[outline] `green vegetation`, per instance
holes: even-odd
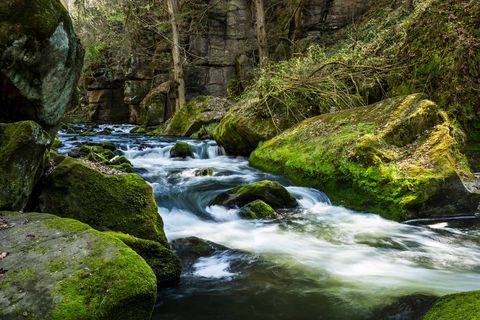
[[[228,207],[241,207],[250,203],[256,200],[261,200],[272,207],[277,209],[284,208],[294,208],[299,204],[282,185],[275,181],[263,180],[265,181],[256,182],[239,186],[218,195],[210,202],[210,205],[222,205]]]
[[[74,159],[67,157],[53,170],[44,183],[42,190],[37,202],[37,209],[43,212],[58,213],[62,216],[76,219],[86,223],[99,230],[108,230],[124,232],[140,238],[157,241],[168,247],[163,230],[162,220],[158,214],[151,187],[141,178],[135,174],[126,174],[110,176],[105,175]]]
[[[50,137],[39,125],[32,121],[24,121],[11,124],[0,124],[0,210],[23,210],[34,187],[40,176],[46,158],[45,153],[50,143]]]
[[[479,196],[468,194],[459,178],[467,181],[473,178],[464,157],[460,152],[464,135],[433,102],[423,99],[423,95],[413,95],[383,101],[374,105],[323,115],[303,121],[298,125],[261,145],[250,157],[250,163],[257,168],[285,175],[299,185],[315,187],[326,192],[334,203],[344,205],[350,208],[378,213],[390,219],[401,220],[420,215],[447,214],[454,214],[458,212],[475,212]]]
[[[468,292],[449,295],[443,297],[439,299],[423,318],[423,320],[450,320],[454,319],[471,320],[476,320],[480,319],[480,291],[475,291],[473,292]]]
[[[167,248],[155,241],[140,239],[123,233],[115,232],[107,232],[107,234],[116,237],[132,249],[138,254],[144,258],[155,274],[159,285],[164,285],[173,283],[179,280],[182,269],[180,259],[168,248]]]
[[[193,158],[194,156],[193,152],[189,144],[185,142],[179,141],[174,145],[170,151],[170,157],[174,158],[178,157],[179,158],[185,158],[189,157]]]
[[[87,225],[71,219],[63,219],[52,215],[31,213],[24,214],[1,212],[3,216],[15,226],[2,231],[4,249],[10,252],[8,261],[0,261],[1,267],[8,270],[1,279],[0,308],[3,316],[17,319],[27,316],[32,319],[106,319],[149,319],[156,299],[156,281],[153,273],[143,259],[119,240],[92,229]],[[24,234],[35,234],[35,237],[25,237]],[[48,248],[44,247],[45,242],[49,244]]]
[[[251,219],[264,219],[274,217],[275,213],[274,209],[262,200],[257,200],[252,202],[251,202],[241,208],[239,214],[242,218]]]

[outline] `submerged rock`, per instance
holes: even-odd
[[[166,285],[174,283],[179,280],[182,269],[181,261],[179,259],[170,249],[165,247],[156,241],[141,239],[123,233],[115,232],[108,232],[106,233],[119,239],[142,257],[143,257],[155,274],[159,285]]]
[[[150,185],[136,174],[127,174],[108,176],[97,171],[77,160],[67,157],[57,165],[53,169],[43,182],[42,188],[36,203],[36,210],[49,213],[57,213],[63,217],[73,218],[82,221],[99,230],[124,232],[139,238],[157,241],[168,246],[163,230],[163,223],[157,211],[157,207]]]
[[[194,156],[193,152],[189,144],[181,141],[176,143],[170,151],[170,157],[175,158],[185,158],[189,157],[193,158]]]
[[[181,258],[184,268],[187,269],[191,267],[199,258],[212,256],[216,253],[229,250],[227,247],[205,240],[195,237],[190,237],[186,238],[177,239],[171,242],[171,246],[173,251]]]
[[[34,0],[30,1],[16,0],[5,0],[0,3],[0,80],[0,122],[13,122],[21,120],[34,120],[52,135],[62,119],[68,104],[77,85],[83,62],[83,50],[78,39],[75,34],[69,15],[59,0]]]
[[[218,195],[211,201],[209,205],[222,205],[231,208],[244,206],[249,203],[256,200],[261,200],[270,206],[276,209],[293,208],[297,206],[298,204],[294,197],[279,183],[274,181],[264,180],[265,181],[256,182],[249,184],[239,186]]]
[[[0,210],[23,210],[27,204],[29,198],[42,173],[45,160],[45,153],[48,147],[51,142],[50,137],[39,125],[32,121],[24,121],[22,122],[7,124],[0,124]]]
[[[465,319],[477,319],[480,314],[480,291],[475,291],[471,292],[467,292],[448,295],[440,298],[426,314],[422,319],[425,320],[442,320]]]
[[[370,106],[357,108],[310,118],[265,143],[251,154],[250,164],[264,170],[284,175],[300,185],[315,187],[325,192],[334,203],[346,206],[357,210],[377,213],[391,219],[404,220],[413,217],[467,213],[472,213],[477,210],[480,194],[470,191],[464,186],[474,182],[474,177],[466,164],[465,157],[460,153],[464,135],[433,102],[425,99],[422,94],[389,99]]]
[[[0,260],[0,318],[5,319],[125,319],[150,319],[156,297],[157,288],[154,274],[142,258],[118,239],[94,230],[87,225],[71,219],[63,219],[52,215],[31,213],[25,214],[16,214],[0,211],[0,218],[6,226],[0,229],[1,250],[9,254]]]
[[[213,176],[215,171],[214,170],[213,168],[204,168],[200,169],[197,169],[194,173],[195,176]]]
[[[273,217],[275,213],[274,209],[262,200],[257,200],[252,202],[251,202],[241,208],[239,214],[242,218],[249,219],[265,219]]]
[[[434,296],[427,295],[421,294],[412,295],[401,297],[392,303],[376,311],[369,317],[370,319],[385,320],[417,320],[422,319],[422,317],[427,311],[435,302],[438,298]]]

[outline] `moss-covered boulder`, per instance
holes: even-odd
[[[96,163],[103,166],[107,166],[121,172],[131,173],[135,172],[132,164],[124,155],[123,157],[123,152],[117,149],[114,143],[108,142],[102,142],[96,143],[90,142],[78,146],[69,151],[68,155],[71,157],[76,158],[87,160]]]
[[[298,204],[294,197],[280,184],[274,181],[264,180],[265,181],[256,182],[239,186],[219,194],[211,201],[209,205],[222,205],[231,208],[238,207],[242,207],[256,200],[261,200],[270,206],[276,209],[289,208],[296,207]]]
[[[239,214],[242,218],[249,219],[265,219],[273,217],[276,214],[273,208],[262,200],[257,200],[252,202],[251,202],[241,208]]]
[[[174,112],[175,108],[175,92],[176,86],[174,81],[167,81],[149,92],[147,96],[143,99],[140,105],[139,116],[139,124],[146,127],[155,126],[162,124],[170,118]]]
[[[174,115],[168,122],[165,128],[159,131],[158,133],[177,136],[187,136],[185,137],[195,136],[199,138],[209,137],[216,126],[215,124],[221,120],[231,105],[226,99],[217,97],[203,96],[196,97],[189,101],[187,105],[177,112]]]
[[[154,273],[144,260],[120,240],[97,231],[87,225],[72,219],[64,219],[52,215],[35,213],[19,214],[0,212],[0,251],[8,254],[0,260],[0,318],[5,320],[22,319],[52,319],[56,320],[105,319],[149,319],[155,303],[157,286]]]
[[[480,291],[474,291],[472,292],[467,292],[449,295],[443,297],[438,300],[428,312],[424,315],[423,320],[453,320],[455,319],[476,320],[480,319]]]
[[[266,142],[251,155],[250,162],[254,167],[285,175],[298,184],[317,188],[326,192],[334,203],[359,210],[378,213],[388,218],[399,220],[415,217],[475,212],[480,198],[479,194],[465,188],[475,181],[461,152],[463,134],[434,103],[418,94],[386,100],[370,106],[357,108],[307,119],[293,128]]]
[[[0,210],[23,210],[25,207],[36,183],[42,173],[45,157],[45,152],[51,141],[49,136],[39,125],[32,121],[25,121],[21,122],[8,124],[0,124]]]
[[[34,120],[53,135],[55,127],[59,125],[78,82],[83,62],[83,50],[76,36],[68,13],[59,0],[5,0],[0,3],[0,87],[0,122],[13,122],[21,120]]]
[[[189,144],[188,143],[179,141],[174,145],[170,151],[170,157],[175,158],[181,158],[194,157],[194,154]]]
[[[52,168],[50,173],[43,182],[39,196],[36,202],[36,211],[51,213],[57,213],[62,216],[79,220],[88,224],[98,230],[123,232],[141,238],[160,242],[168,246],[163,230],[163,223],[157,211],[157,206],[154,199],[151,186],[136,174],[107,175],[97,171],[81,161],[68,157]]]
[[[181,262],[177,256],[168,248],[165,247],[156,241],[141,239],[123,233],[115,232],[108,232],[106,233],[119,239],[142,257],[143,257],[155,274],[159,285],[167,285],[175,282],[179,280],[182,269]]]

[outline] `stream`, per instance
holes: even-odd
[[[286,179],[254,169],[245,158],[226,156],[215,142],[169,137],[152,137],[127,133],[134,127],[126,125],[102,125],[94,127],[93,132],[99,132],[107,127],[113,130],[113,134],[85,136],[60,131],[59,137],[64,145],[58,151],[66,154],[77,142],[113,141],[132,163],[139,174],[152,185],[169,241],[192,236],[208,240],[232,249],[220,250],[212,256],[200,258],[189,269],[185,270],[178,286],[160,290],[158,303],[152,319],[355,319],[376,319],[374,311],[403,297],[413,295],[438,295],[480,289],[480,272],[479,225],[474,222],[467,225],[454,221],[422,226],[413,226],[386,220],[377,215],[357,212],[331,205],[327,195],[314,189],[294,186]],[[239,219],[238,210],[216,206],[208,208],[208,203],[216,194],[238,185],[266,179],[280,181],[300,202],[300,209],[284,213],[284,218],[267,221]],[[171,159],[168,152],[179,139],[189,143],[195,152],[195,159]],[[195,169],[214,168],[214,176],[195,176]]]

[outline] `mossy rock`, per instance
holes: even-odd
[[[192,99],[169,120],[166,127],[158,132],[160,134],[189,137],[193,135],[198,135],[202,128],[208,130],[210,125],[214,123],[218,123],[224,116],[231,105],[225,98],[206,96],[200,96]]]
[[[179,141],[173,147],[170,151],[170,157],[175,158],[185,158],[189,157],[193,158],[194,156],[193,152],[189,144],[188,143]]]
[[[221,121],[213,133],[214,138],[229,154],[247,156],[257,147],[259,143],[274,137],[279,132],[270,118],[257,115],[258,102],[255,100],[243,101],[230,110]]]
[[[440,298],[426,314],[422,319],[427,320],[478,320],[480,319],[480,291],[475,291],[471,292],[467,292],[448,295]]]
[[[197,237],[189,237],[177,239],[171,242],[172,249],[181,259],[184,269],[190,269],[199,258],[212,256],[217,253],[229,250],[230,249],[226,247]]]
[[[241,185],[218,195],[211,201],[209,205],[220,205],[232,208],[244,206],[253,201],[257,200],[261,200],[270,206],[276,209],[291,208],[298,206],[298,204],[294,197],[280,184],[274,181],[264,180],[265,181],[256,182],[249,184]]]
[[[250,163],[255,167],[287,176],[297,184],[317,188],[327,193],[333,203],[362,211],[377,213],[391,219],[400,220],[417,217],[475,212],[479,201],[479,194],[469,192],[464,185],[475,182],[461,151],[464,135],[434,103],[417,94],[389,99],[370,106],[357,108],[310,118],[261,145],[250,157]]]
[[[67,106],[76,88],[83,64],[83,50],[75,33],[68,13],[59,0],[5,0],[0,3],[0,59],[0,77],[3,89],[0,95],[0,122],[13,122],[23,120],[34,120],[53,136],[64,115]]]
[[[157,211],[157,206],[154,199],[151,186],[136,174],[127,174],[108,176],[97,171],[85,164],[70,157],[67,157],[57,165],[48,176],[43,183],[40,194],[36,202],[36,210],[49,213],[57,213],[63,217],[73,218],[82,221],[99,230],[106,231],[117,231],[127,233],[139,238],[157,241],[168,246],[163,230],[163,223]]]
[[[155,276],[145,261],[136,253],[117,238],[103,234],[76,220],[60,218],[52,215],[34,213],[22,214],[7,212],[0,212],[0,219],[5,228],[0,229],[0,252],[8,252],[7,256],[0,260],[0,270],[4,273],[0,278],[0,318],[7,320],[20,319],[30,319],[34,320],[49,319],[57,320],[110,319],[150,319],[156,299],[157,287]]]
[[[155,274],[159,285],[168,285],[176,282],[179,280],[182,269],[181,262],[177,256],[168,248],[167,248],[155,241],[140,239],[123,233],[115,232],[108,232],[106,233],[119,239],[142,257],[143,257]]]
[[[95,143],[90,142],[78,146],[69,151],[68,155],[71,157],[76,158],[88,160],[103,165],[108,166],[117,170],[128,173],[134,173],[134,168],[131,162],[124,156],[122,151],[118,150],[117,149],[114,143],[109,142],[105,142]]]
[[[241,208],[239,213],[240,217],[247,219],[265,219],[272,218],[275,214],[275,210],[268,204],[261,200],[258,200],[251,202]]]
[[[46,151],[51,141],[50,137],[39,125],[32,121],[25,121],[21,122],[8,124],[0,124],[0,210],[23,210],[27,204],[29,197],[40,177],[44,164]]]
[[[202,169],[197,169],[194,173],[195,176],[213,176],[215,171],[213,168],[200,168]]]

